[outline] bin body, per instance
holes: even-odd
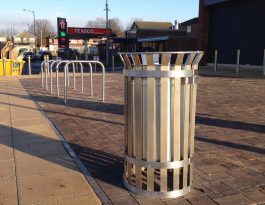
[[[165,53],[120,53],[120,56],[125,66],[124,72],[125,80],[125,143],[124,177],[123,181],[126,188],[137,194],[154,197],[172,198],[182,196],[190,191],[192,183],[192,175],[194,148],[195,118],[196,98],[197,87],[196,82],[196,78],[198,71],[198,64],[203,55],[203,52],[167,52]]]
[[[25,62],[23,61],[12,60],[6,59],[0,59],[0,76],[4,76],[5,71],[6,72],[6,76],[18,76],[22,74],[23,66]]]

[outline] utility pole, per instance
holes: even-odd
[[[109,35],[107,32],[106,41],[106,66],[108,66],[109,58],[109,51],[108,53],[109,49]],[[108,7],[108,0],[106,0],[106,5],[105,3],[106,9],[105,7],[106,15],[106,29],[109,29],[109,25],[108,12],[110,11]]]
[[[42,39],[42,30],[41,32],[41,36],[40,43],[41,41],[40,45],[41,43],[40,47],[42,47],[42,42],[43,44]]]

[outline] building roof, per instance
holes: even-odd
[[[31,33],[26,31],[24,31],[18,34],[13,36],[14,37],[28,38],[30,36],[32,38],[38,38]]]
[[[4,34],[0,33],[0,37],[7,37],[5,38],[9,37]]]
[[[168,22],[155,22],[139,21],[135,21],[132,26],[131,29],[169,29],[173,26],[172,23]]]
[[[206,6],[208,6],[221,3],[226,2],[231,0],[204,0],[205,7]]]
[[[181,26],[187,26],[195,24],[198,24],[199,20],[197,16],[196,18],[193,18],[184,22],[180,23]]]

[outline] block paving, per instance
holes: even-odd
[[[265,204],[265,94],[265,81],[261,79],[256,79],[224,77],[200,77],[198,84],[195,148],[195,156],[194,183],[192,191],[185,196],[175,199],[161,199],[142,197],[129,192],[125,189],[122,183],[124,142],[124,121],[123,102],[124,82],[122,73],[107,73],[106,78],[106,102],[101,102],[101,74],[96,74],[94,78],[94,97],[89,96],[89,81],[85,78],[85,93],[80,93],[79,79],[77,79],[77,88],[74,92],[72,85],[72,78],[70,79],[69,96],[68,103],[64,106],[62,97],[58,99],[43,88],[39,77],[21,78],[22,84],[59,130],[100,186],[107,198],[104,203],[121,204],[164,204],[169,205],[173,204],[182,205],[192,204],[196,205],[215,204],[227,205],[244,204]],[[60,92],[62,96],[63,79],[60,78],[61,87]]]

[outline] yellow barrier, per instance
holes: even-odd
[[[0,76],[5,76],[5,72],[6,74],[6,76],[18,76],[22,74],[23,66],[25,62],[25,61],[12,60],[6,59],[0,59]]]

